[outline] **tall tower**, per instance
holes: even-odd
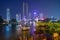
[[[7,20],[9,23],[10,19],[10,10],[11,9],[7,8]]]
[[[24,7],[25,5],[23,1],[23,15],[22,20],[24,17],[25,12],[24,9],[25,11]]]
[[[28,20],[28,3],[23,2],[23,18],[25,15]]]
[[[19,21],[21,21],[21,14],[19,14]]]
[[[31,20],[31,13],[28,14],[28,19]]]
[[[26,3],[26,17],[28,20],[28,3]]]

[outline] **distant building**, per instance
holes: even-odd
[[[44,20],[45,18],[43,15],[43,13],[40,13],[40,20]]]
[[[9,23],[10,19],[10,10],[11,9],[7,8],[7,20]]]
[[[16,14],[16,19],[17,23],[19,20],[19,16],[20,15]]]
[[[54,22],[58,21],[57,18],[56,18],[53,16],[51,16],[51,21]]]
[[[28,20],[28,3],[23,2],[23,18],[21,19],[23,19],[25,15]]]

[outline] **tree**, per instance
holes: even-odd
[[[56,21],[59,23],[60,23],[60,20]]]
[[[17,23],[16,19],[12,19],[10,22],[12,25],[12,32],[15,33],[16,27],[16,21]]]
[[[5,26],[2,24],[4,21],[2,17],[0,15],[0,27],[1,27]]]
[[[4,22],[1,16],[0,17],[0,34],[1,36],[4,25],[2,23]]]
[[[12,19],[10,22],[17,22],[16,19]]]
[[[52,19],[48,18],[47,18],[43,21],[48,22]]]
[[[0,17],[0,24],[4,23],[3,22],[3,20],[1,16]]]

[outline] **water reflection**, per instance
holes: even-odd
[[[5,25],[3,31],[4,29],[4,34],[5,40],[10,40],[14,39],[12,40],[16,39],[17,33],[21,33],[17,31],[20,31],[18,29],[20,28],[18,27],[20,26],[16,25],[7,24]]]
[[[10,37],[11,33],[11,26],[7,24],[5,27],[4,33],[5,31],[4,35],[5,33],[5,38],[8,39]]]
[[[16,25],[16,31],[17,35],[20,35],[22,31],[22,26],[20,25]]]

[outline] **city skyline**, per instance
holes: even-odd
[[[60,8],[60,4],[59,6],[60,2],[59,0],[44,0],[46,1],[42,0],[28,0],[27,3],[28,1],[28,5],[29,11],[28,12],[32,14],[33,12],[37,12],[37,14],[43,13],[45,15],[43,16],[49,17],[53,16],[59,18],[60,18],[60,10],[59,12]],[[11,18],[16,18],[16,16],[15,16],[18,12],[18,14],[22,14],[22,6],[23,2],[25,2],[25,0],[23,1],[24,0],[0,0],[0,16],[2,16],[5,20],[6,18],[6,9],[9,8],[10,8]]]

